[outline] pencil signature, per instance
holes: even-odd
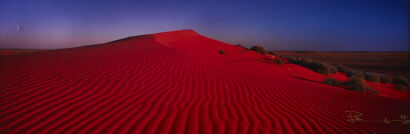
[[[396,119],[397,120],[390,120],[385,117],[384,120],[365,120],[360,117],[364,114],[363,113],[355,111],[346,111],[347,113],[347,121],[348,121],[354,124],[354,123],[359,122],[382,122],[388,124],[392,123],[393,122],[399,122],[403,125],[408,125],[410,124],[410,120],[408,115],[406,114],[401,114],[400,116],[400,120]]]

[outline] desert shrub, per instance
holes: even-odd
[[[355,91],[363,92],[367,90],[368,88],[368,87],[365,83],[364,79],[362,78],[356,77],[351,78],[349,81],[344,82],[343,85],[347,87],[348,90]]]
[[[351,78],[355,77],[364,78],[365,77],[363,72],[355,70],[349,70],[346,72],[346,76]]]
[[[285,57],[286,60],[291,63],[295,64],[298,60],[297,58],[293,57]]]
[[[276,56],[278,55],[273,51],[269,51],[268,54],[270,54]]]
[[[254,51],[262,54],[266,54],[267,52],[267,50],[262,46],[260,46],[256,45],[258,46],[254,46],[250,49]]]
[[[329,63],[317,60],[315,60],[307,58],[294,58],[291,57],[287,58],[288,62],[295,64],[297,64],[305,67],[310,69],[314,71],[322,74],[329,75],[330,73],[335,74],[337,73],[337,68],[331,64]]]
[[[282,59],[276,59],[274,60],[276,64],[281,65],[285,64],[284,63]]]
[[[307,58],[299,58],[301,64],[304,64],[309,65],[313,63],[315,61],[313,59]]]
[[[301,58],[299,57],[287,57],[285,58],[288,62],[293,63],[295,64],[301,60]]]
[[[318,61],[314,61],[313,63],[312,61],[311,67],[314,71],[327,75],[331,74],[329,73],[335,74],[337,73],[337,69],[332,65],[324,62]]]
[[[335,65],[335,66],[338,70],[339,72],[346,73],[350,71],[352,71],[352,69],[346,66],[342,65]]]
[[[227,53],[223,50],[219,50],[219,53],[223,55],[225,55]]]
[[[335,65],[335,66],[338,70],[338,71],[346,74],[346,76],[351,78],[354,77],[359,77],[364,78],[369,81],[371,81],[377,83],[377,82],[384,83],[389,83],[393,80],[392,79],[384,75],[380,74],[373,73],[369,72],[364,73],[360,71],[352,69],[352,68],[342,65]]]
[[[339,72],[345,73],[347,77],[351,77],[349,78],[355,77],[359,77],[364,78],[365,76],[366,75],[362,72],[357,70],[355,70],[349,67],[342,65],[335,65],[335,66]]]
[[[364,78],[368,81],[370,81],[376,83],[380,82],[380,76],[378,74],[369,72],[365,72],[364,75],[365,77]]]
[[[368,93],[376,95],[380,95],[379,91],[375,89],[370,87],[369,85],[368,87],[368,91],[369,89]]]
[[[356,77],[351,78],[349,81],[347,81],[342,83],[346,88],[347,86],[347,89],[352,91],[356,91],[372,94],[379,95],[379,91],[375,89],[370,86],[367,85],[364,78]]]
[[[407,87],[409,87],[409,83],[407,79],[407,78],[399,76],[399,77],[394,78],[392,82],[392,83],[397,85],[397,86],[401,85]]]
[[[327,71],[328,69],[330,73],[335,74],[338,72],[337,68],[333,65],[329,63],[325,62],[321,62],[327,66],[326,69],[327,67]]]
[[[337,80],[333,78],[327,78],[325,79],[324,79],[323,83],[326,84],[334,86],[340,86],[341,84],[342,83]]]
[[[392,81],[392,79],[384,75],[380,75],[380,83],[391,83]]]

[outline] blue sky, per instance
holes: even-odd
[[[336,51],[409,51],[409,0],[403,0],[271,0],[267,1],[249,0],[216,0],[196,1],[192,0],[182,1],[156,0],[78,0],[63,1],[53,0],[0,0],[0,48],[66,48],[106,42],[130,36],[182,29],[192,29],[203,35],[219,40],[234,44],[240,43],[246,46],[262,45],[269,49],[276,50]]]

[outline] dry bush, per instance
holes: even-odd
[[[258,46],[254,46],[250,49],[254,51],[262,54],[266,54],[267,52],[267,50],[262,46],[260,46],[256,45]]]
[[[341,84],[341,82],[333,78],[327,78],[325,79],[324,79],[323,83],[326,84],[334,86],[340,86]]]
[[[380,81],[380,75],[375,73],[367,72],[366,71],[364,75],[366,76],[364,78],[368,81],[374,82],[375,83],[379,83]]]
[[[380,83],[391,83],[392,81],[392,79],[391,78],[384,75],[380,75]]]
[[[339,72],[346,73],[352,70],[354,70],[346,66],[342,65],[335,65],[335,66],[338,70]]]
[[[354,91],[365,92],[368,88],[367,84],[366,84],[364,79],[362,78],[356,77],[351,78],[349,81],[347,81],[342,84],[347,87],[348,90]]]
[[[276,64],[281,65],[285,64],[284,63],[282,59],[276,59],[274,60]]]
[[[392,82],[392,83],[397,85],[398,89],[399,89],[400,86],[400,89],[405,89],[403,88],[409,87],[409,83],[407,79],[407,78],[399,76],[395,78],[394,78]]]
[[[365,77],[363,72],[355,70],[350,70],[346,72],[346,76],[351,78],[355,77],[364,78]]]
[[[283,57],[289,62],[295,64],[298,60],[298,58],[292,57]]]
[[[287,58],[288,62],[299,65],[303,66],[312,70],[319,73],[326,75],[332,74],[336,74],[337,72],[337,68],[331,64],[329,63],[317,60],[315,60],[307,58],[296,58],[291,57]]]

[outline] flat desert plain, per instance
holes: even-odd
[[[381,73],[386,75],[395,76],[404,76],[410,78],[410,52],[312,52],[282,51],[277,51],[276,54],[283,56],[302,57],[326,61],[333,64],[339,64],[363,71]]]

